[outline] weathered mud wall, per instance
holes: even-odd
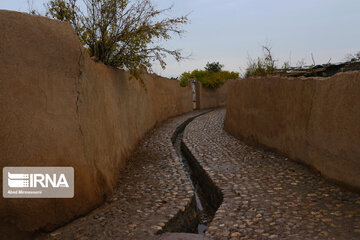
[[[197,91],[199,98],[198,96],[199,106],[198,104],[199,109],[205,109],[209,108],[225,106],[226,102],[226,95],[228,87],[229,82],[232,80],[228,80],[223,86],[217,89],[213,89],[204,87],[200,84],[196,84],[198,85],[198,91]]]
[[[191,87],[181,88],[178,81],[163,78],[153,75],[144,75],[146,90],[137,79],[129,79],[129,73],[93,62],[82,47],[75,33],[70,25],[41,17],[6,11],[0,11],[0,143],[0,167],[9,166],[72,166],[75,170],[75,197],[71,199],[0,199],[0,235],[5,237],[12,232],[32,232],[40,229],[49,230],[87,212],[102,202],[106,193],[110,192],[114,186],[120,169],[125,166],[125,160],[145,133],[164,119],[192,110],[192,96]]]
[[[310,165],[318,170],[325,176],[359,190],[360,184],[360,72],[350,72],[336,75],[327,79],[317,78],[282,78],[278,77],[242,79],[233,82],[228,86],[227,111],[225,123],[225,129],[236,136],[252,144],[260,144],[287,155],[291,158]]]

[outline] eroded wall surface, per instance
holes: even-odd
[[[162,78],[155,75],[143,75],[146,90],[137,79],[129,79],[130,74],[92,61],[81,45],[71,25],[37,16],[7,11],[0,11],[0,143],[0,167],[11,166],[72,166],[75,170],[75,197],[71,199],[0,199],[0,235],[23,232],[32,232],[39,229],[50,230],[69,221],[75,217],[85,213],[102,203],[105,195],[113,189],[120,169],[125,166],[125,160],[145,133],[163,120],[192,110],[192,98],[191,87],[181,88],[178,81]]]
[[[225,124],[225,129],[234,135],[249,143],[262,145],[287,155],[291,158],[309,165],[320,171],[324,176],[359,190],[360,184],[360,72],[340,73],[330,78],[283,78],[279,77],[243,79],[234,81],[228,86],[227,109]]]

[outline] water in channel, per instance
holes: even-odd
[[[181,143],[183,136],[185,125],[177,134],[175,139],[173,143],[177,153],[184,168],[191,185],[194,191],[199,220],[198,220],[197,233],[204,235],[212,218],[213,218],[215,211],[209,204],[207,199],[204,196],[203,191],[206,189],[201,189],[201,184],[198,182],[200,181],[189,164],[189,160],[183,152],[181,148]]]

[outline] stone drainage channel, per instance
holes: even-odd
[[[156,234],[161,234],[167,232],[176,232],[195,233],[205,235],[205,232],[214,216],[216,211],[222,202],[223,198],[221,191],[214,183],[205,171],[194,157],[191,152],[182,141],[184,130],[187,125],[196,118],[211,111],[206,112],[190,118],[177,127],[171,139],[192,187],[194,191],[194,195],[190,204],[186,207],[184,211],[180,211]]]

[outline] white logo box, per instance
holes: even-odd
[[[3,167],[3,197],[6,198],[74,198],[74,171],[73,167]]]

